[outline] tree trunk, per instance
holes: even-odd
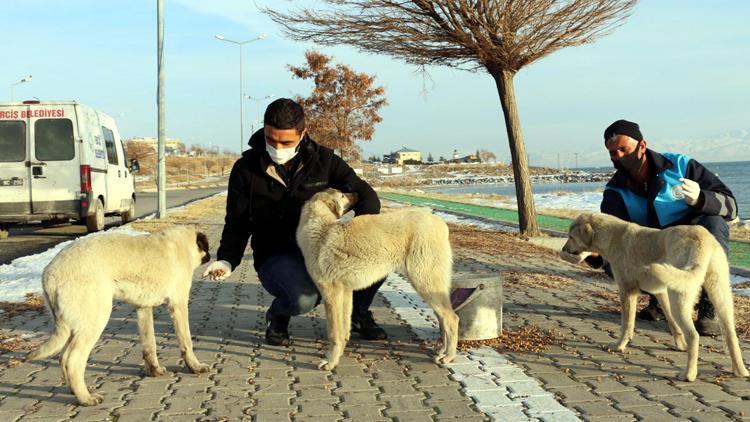
[[[504,70],[490,73],[495,80],[505,120],[513,168],[518,209],[519,227],[521,234],[528,236],[537,236],[541,234],[537,223],[528,167],[528,161],[518,114],[514,90],[513,79],[515,72]]]

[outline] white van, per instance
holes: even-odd
[[[110,117],[89,107],[74,101],[26,101],[0,103],[0,237],[7,234],[8,224],[16,223],[74,219],[86,223],[89,232],[102,230],[105,215],[120,215],[125,223],[135,218],[134,179],[125,157],[120,135],[114,120]]]

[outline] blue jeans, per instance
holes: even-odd
[[[695,225],[700,225],[706,228],[716,239],[719,242],[728,258],[729,256],[729,228],[727,223],[722,217],[713,215],[700,215],[690,222]],[[699,301],[699,318],[703,316],[702,313],[704,312],[701,307],[701,303],[710,309],[711,316],[713,313],[713,305],[709,300],[705,289],[702,289]]]
[[[271,295],[275,297],[268,311],[268,315],[273,318],[288,318],[292,316],[305,314],[314,309],[316,305],[320,303],[321,298],[318,291],[306,269],[303,256],[298,253],[292,254],[276,255],[268,258],[258,270],[258,275],[262,285]],[[368,288],[353,292],[353,318],[366,314],[379,288],[386,279],[382,279]]]
[[[691,225],[699,225],[705,227],[716,239],[720,244],[727,255],[728,258],[729,254],[729,228],[727,223],[722,217],[714,215],[700,215],[691,221]]]

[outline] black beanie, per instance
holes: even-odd
[[[622,119],[616,121],[607,127],[604,132],[604,138],[605,144],[614,134],[628,136],[638,141],[643,141],[643,136],[640,131],[639,124]]]

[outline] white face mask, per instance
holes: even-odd
[[[277,149],[267,143],[266,144],[266,150],[272,160],[276,163],[280,165],[284,164],[296,156],[298,151],[296,150],[299,148],[287,148]]]

